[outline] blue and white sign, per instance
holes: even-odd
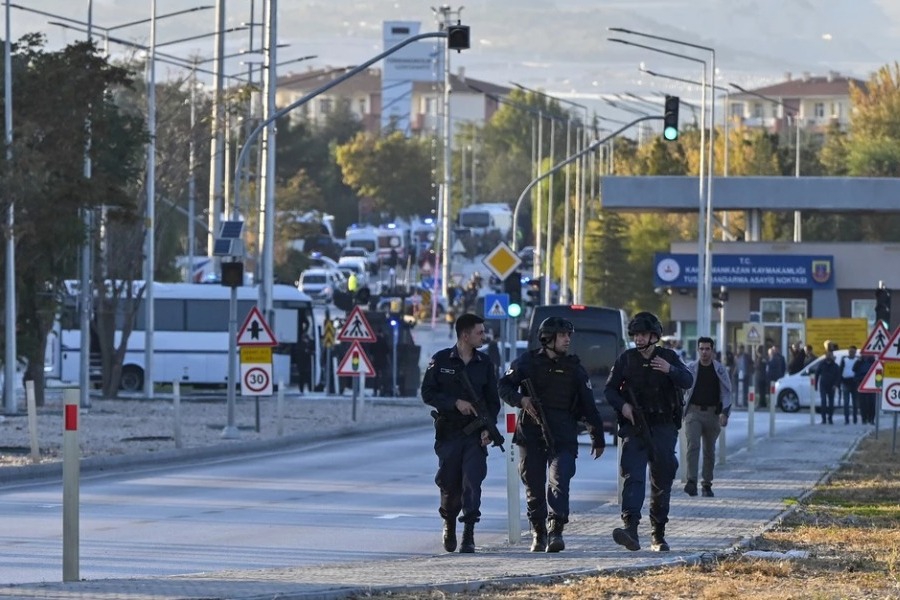
[[[804,289],[834,289],[834,256],[714,254],[712,258],[712,285],[733,288],[781,288]],[[655,258],[654,284],[658,286],[691,288],[697,286],[699,277],[698,257],[694,254],[656,253]]]
[[[484,319],[507,319],[510,300],[509,294],[503,293],[499,294],[488,294],[484,296]]]

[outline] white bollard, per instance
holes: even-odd
[[[28,427],[32,462],[36,464],[40,462],[40,451],[39,447],[37,422],[36,403],[34,389],[34,382],[28,379],[25,383],[26,400],[28,419]]]
[[[510,545],[518,544],[521,540],[520,503],[519,486],[520,480],[518,470],[517,446],[511,441],[516,428],[517,410],[513,407],[504,403],[504,411],[507,439],[505,444],[507,448],[506,456],[507,488],[508,532],[508,540]]]
[[[78,429],[80,390],[74,387],[64,389],[64,408],[63,419],[64,423],[63,448],[63,582],[79,581],[79,493],[80,459],[78,441]]]
[[[278,382],[278,389],[276,397],[276,404],[277,436],[280,437],[283,435],[284,427],[284,387],[283,383],[280,379]]]
[[[181,412],[180,382],[176,380],[172,383],[173,389],[173,399],[174,421],[174,440],[176,448],[182,448]]]
[[[770,386],[769,403],[768,407],[769,409],[769,414],[770,418],[769,423],[769,436],[774,438],[775,432],[775,421],[776,417],[775,412],[776,403],[775,392],[775,387],[774,383]]]
[[[748,393],[748,425],[747,444],[748,450],[753,448],[754,443],[754,424],[756,397],[756,392],[755,387],[751,387]]]

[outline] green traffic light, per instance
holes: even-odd
[[[510,303],[507,310],[509,317],[516,318],[520,316],[522,311],[521,306],[515,303]]]
[[[677,128],[673,127],[666,127],[663,133],[665,140],[672,141],[677,140],[678,136],[678,132]]]

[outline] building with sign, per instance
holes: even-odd
[[[870,326],[875,322],[875,290],[881,280],[888,289],[900,288],[900,271],[892,267],[900,258],[900,244],[810,242],[806,243],[750,242],[722,243],[712,244],[713,329],[721,334],[721,324],[724,316],[724,336],[729,346],[745,340],[746,324],[751,323],[762,344],[778,346],[786,357],[791,343],[807,340],[806,324],[808,319],[866,319]],[[657,293],[669,296],[672,320],[690,352],[696,345],[697,242],[679,242],[671,245],[670,252],[656,254],[653,284]]]

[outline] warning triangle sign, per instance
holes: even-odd
[[[860,354],[880,356],[886,348],[890,333],[881,320],[877,320],[876,325],[870,334],[864,346],[860,351]]]
[[[869,393],[876,393],[881,391],[883,376],[883,365],[880,360],[876,360],[858,387],[858,392]]]
[[[337,339],[343,342],[373,342],[377,340],[373,330],[361,309],[359,305],[355,305],[351,311],[338,334]]]
[[[237,346],[276,346],[278,343],[271,329],[265,320],[262,314],[255,305],[246,318],[237,336]]]
[[[370,360],[365,351],[359,342],[354,341],[338,365],[338,376],[358,376],[361,374],[366,377],[373,377],[377,374]]]
[[[882,361],[900,361],[900,327],[898,327],[890,338],[879,358]]]
[[[506,317],[507,313],[503,305],[499,300],[495,300],[488,312],[489,316],[502,317]]]

